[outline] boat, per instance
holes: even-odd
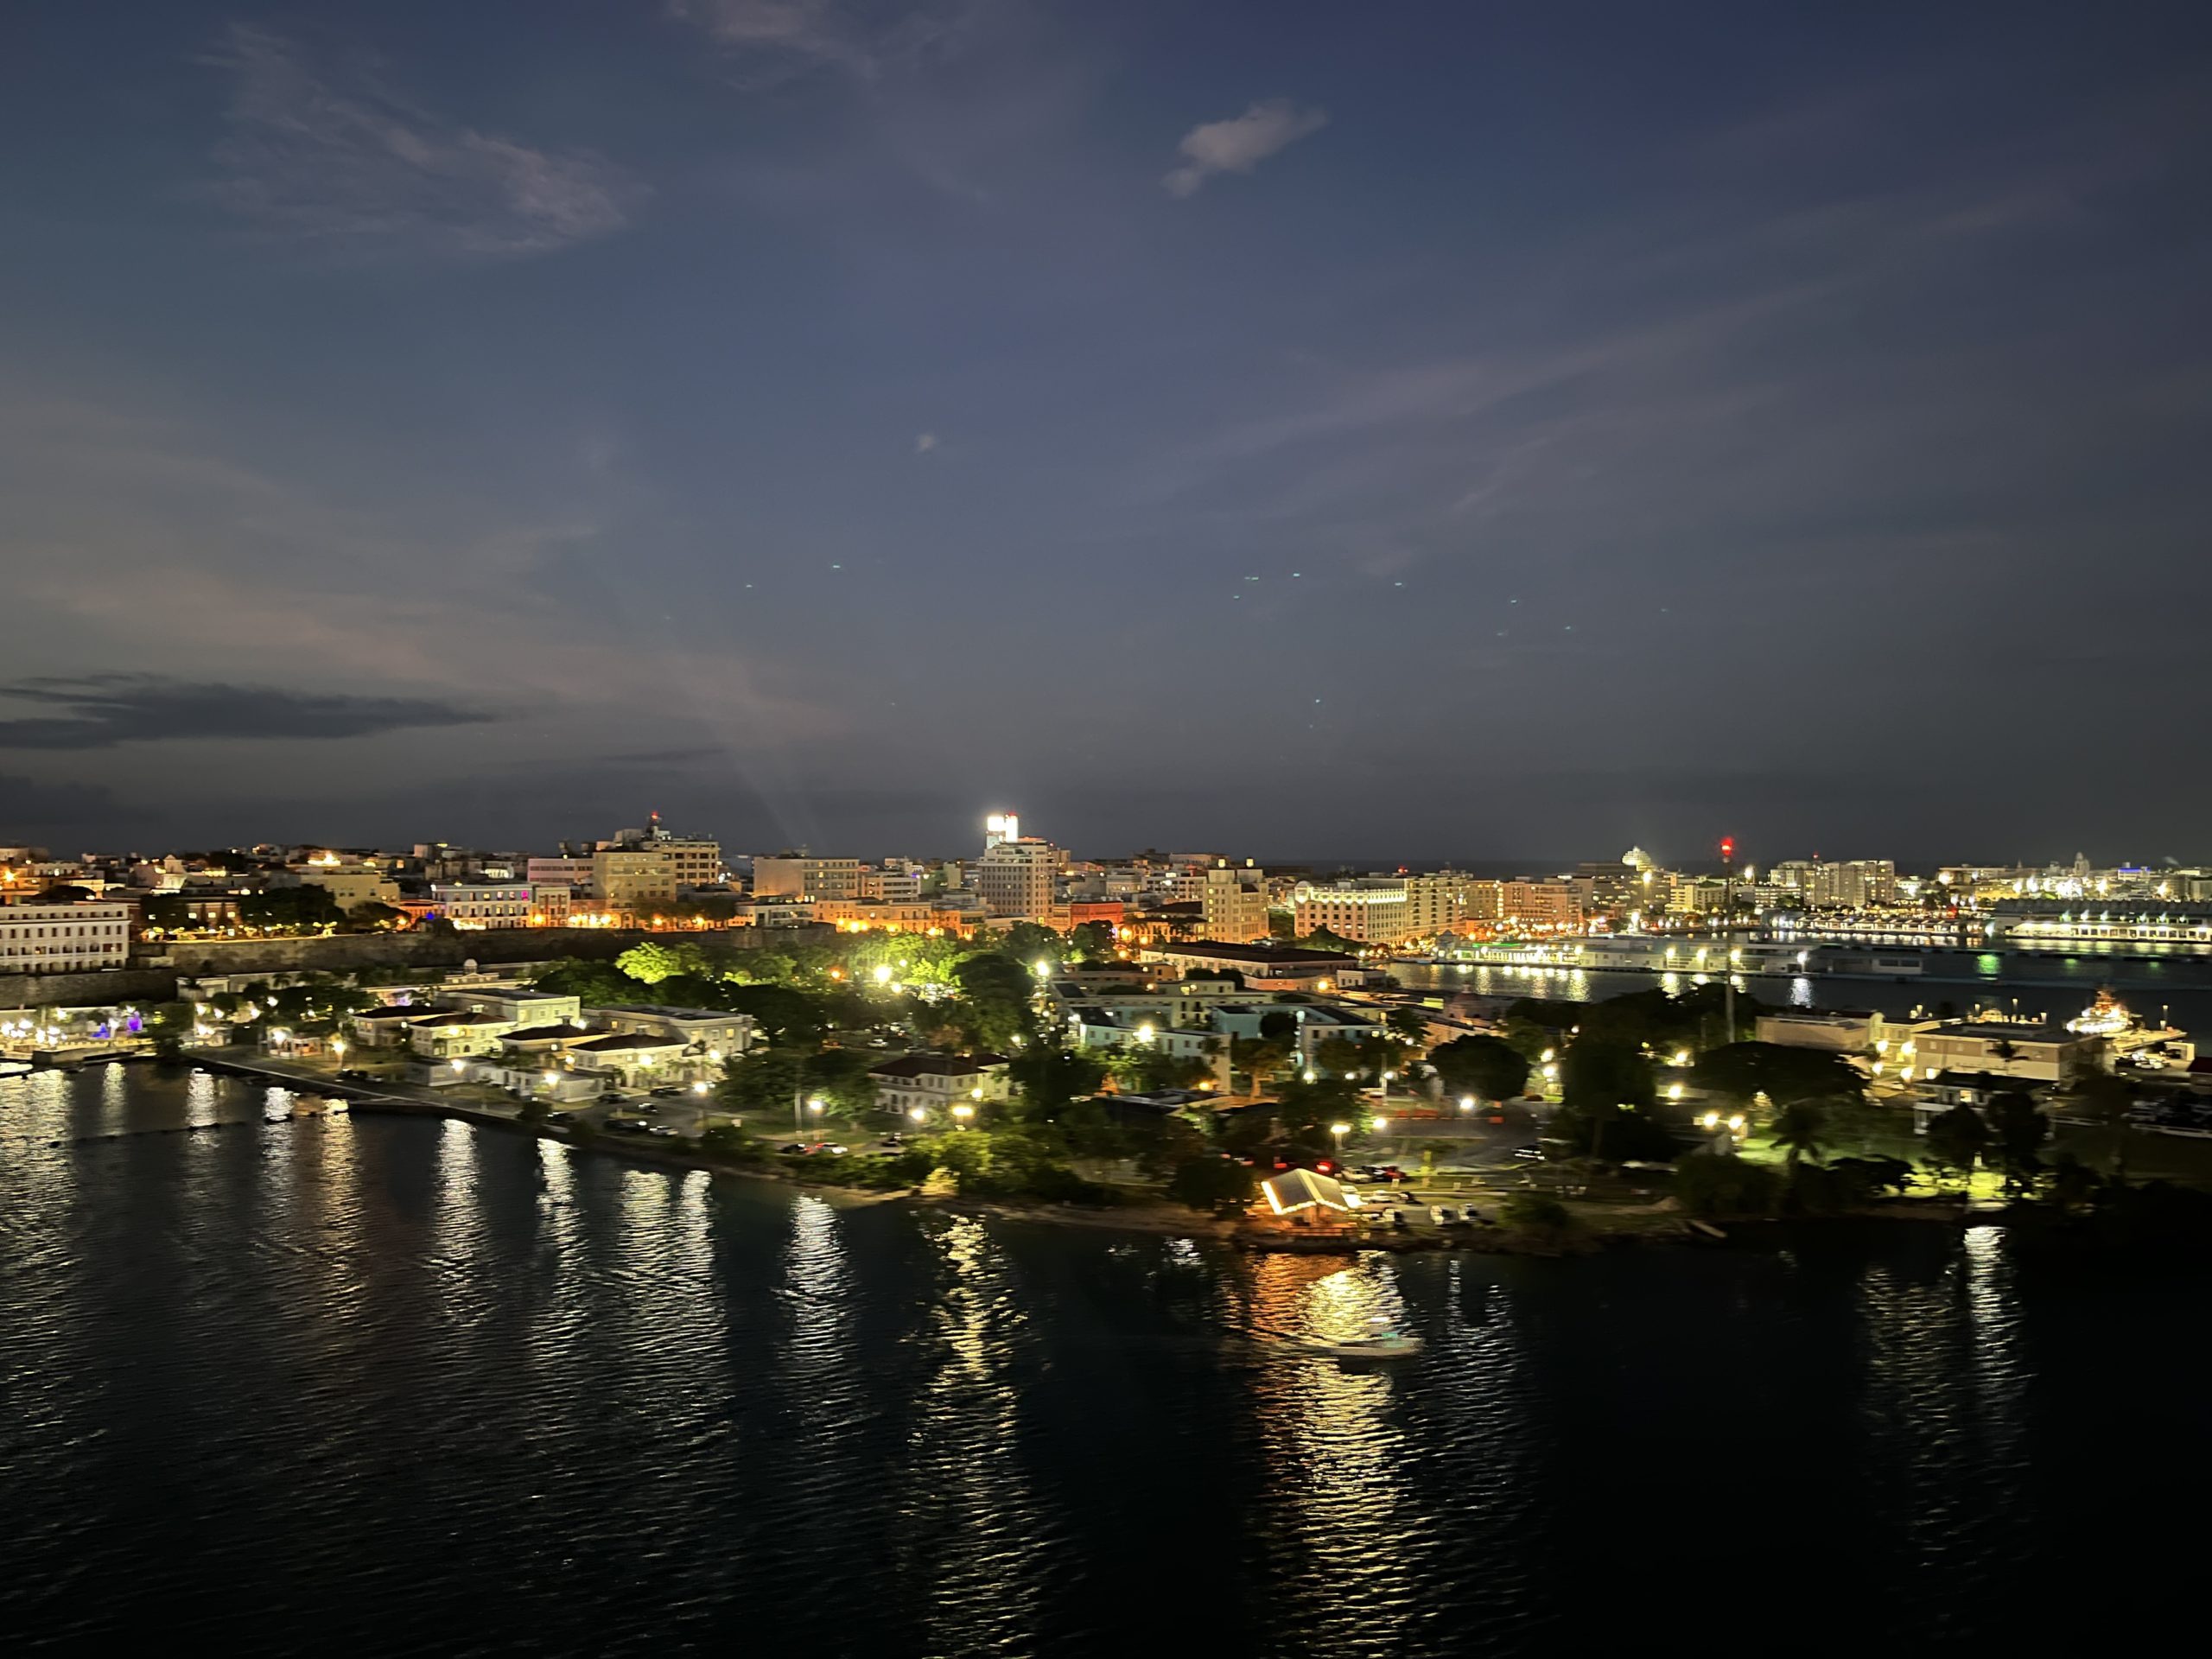
[[[1368,1335],[1335,1342],[1306,1342],[1300,1344],[1308,1352],[1344,1359],[1385,1360],[1412,1357],[1421,1353],[1425,1345],[1421,1339],[1397,1332],[1389,1320],[1378,1318],[1370,1321],[1371,1330]]]

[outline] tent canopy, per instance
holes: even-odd
[[[1304,1168],[1291,1169],[1261,1183],[1261,1190],[1274,1212],[1281,1216],[1309,1208],[1324,1208],[1347,1211],[1360,1206],[1358,1194],[1334,1179]]]

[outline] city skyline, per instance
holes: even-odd
[[[1077,846],[1211,845],[1303,861],[1596,859],[1630,843],[1943,857],[2198,859],[2212,786],[2171,753],[2202,701],[2186,619],[2206,601],[2207,244],[2190,212],[2206,186],[2202,14],[2151,8],[2141,28],[2013,8],[1859,8],[1830,19],[1714,3],[1498,16],[1416,7],[1077,7],[1008,0],[849,6],[687,0],[651,7],[175,5],[111,23],[57,8],[19,25],[0,130],[37,164],[0,182],[14,257],[0,264],[0,523],[13,627],[0,687],[0,836],[66,846],[440,837],[511,845],[602,822],[620,798],[759,847],[962,848],[980,802],[1009,798]]]

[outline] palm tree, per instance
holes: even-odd
[[[1802,1156],[1820,1162],[1823,1149],[1821,1142],[1826,1130],[1826,1113],[1811,1101],[1796,1101],[1783,1106],[1776,1112],[1770,1128],[1770,1143],[1785,1150],[1787,1167],[1794,1174]]]

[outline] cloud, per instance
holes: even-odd
[[[190,739],[346,739],[405,728],[472,724],[493,718],[486,713],[452,702],[423,698],[300,692],[223,683],[182,681],[147,675],[105,674],[73,678],[44,677],[0,686],[0,698],[60,712],[0,721],[0,750],[75,750],[112,747],[123,743]]]
[[[317,76],[289,42],[263,30],[235,24],[211,62],[232,73],[228,135],[213,151],[226,176],[204,186],[203,194],[239,216],[337,251],[471,258],[510,258],[541,254],[609,234],[627,224],[647,189],[618,166],[588,152],[547,150],[462,126],[413,106],[362,73],[341,86]]]
[[[778,58],[794,69],[830,66],[865,79],[960,50],[994,7],[988,0],[667,0],[669,15],[697,28],[728,52],[756,58]]]
[[[938,440],[935,433],[925,431],[918,434],[914,441],[914,452],[917,455],[928,454],[938,447]]]
[[[827,0],[670,0],[670,15],[697,25],[719,42],[734,48],[773,49],[807,57],[843,61],[854,52],[853,40],[836,8]]]
[[[1165,175],[1163,184],[1172,195],[1185,199],[1197,192],[1209,177],[1220,173],[1249,174],[1262,161],[1326,124],[1329,117],[1319,109],[1299,109],[1287,98],[1255,103],[1238,117],[1195,126],[1181,141],[1179,149],[1187,161]]]

